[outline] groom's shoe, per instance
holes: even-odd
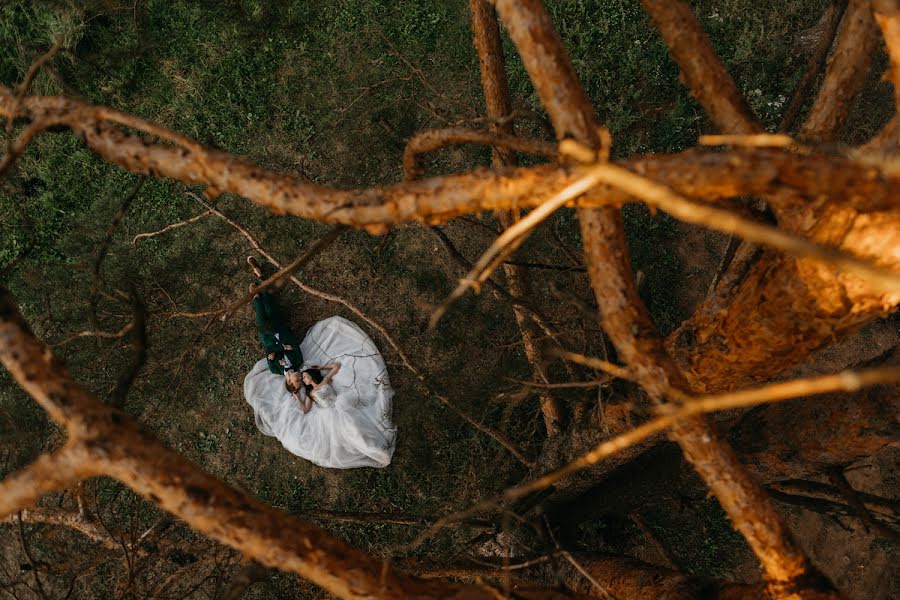
[[[250,255],[246,259],[249,266],[250,266],[254,273],[258,278],[262,278],[262,271],[260,266],[258,262],[254,256]]]

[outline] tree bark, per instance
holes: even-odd
[[[704,417],[682,419],[672,427],[671,434],[729,515],[734,525],[747,539],[766,571],[770,592],[777,597],[792,598],[837,597],[832,585],[813,567],[793,540],[772,502],[758,483],[748,474],[732,451]],[[601,325],[617,348],[619,356],[637,373],[640,382],[654,401],[662,401],[669,387],[687,388],[686,382],[668,355],[635,288],[625,244],[621,215],[615,210],[582,210],[579,214],[586,264],[601,313]],[[599,123],[548,15],[539,0],[496,0],[495,4],[517,48],[537,92],[553,123],[558,139],[572,138],[591,148],[599,147]]]
[[[505,71],[505,62],[495,10],[486,0],[470,0],[474,41],[480,64],[482,86],[484,93],[488,116],[495,121],[489,126],[493,131],[509,135],[514,134],[512,123],[508,121],[500,123],[499,119],[508,118],[512,111]],[[545,383],[550,383],[549,372],[529,317],[521,308],[513,306],[514,315],[522,336],[524,350],[536,380]],[[561,404],[548,390],[540,390],[538,396],[547,434],[552,437],[560,431],[564,417]],[[510,294],[515,298],[526,297],[530,290],[528,271],[522,267],[504,263],[503,268]],[[495,147],[492,150],[492,163],[495,168],[513,167],[519,164],[512,149]],[[496,212],[501,227],[505,229],[513,225],[518,219],[519,210]]]
[[[767,597],[765,584],[737,584],[709,578],[686,575],[675,571],[647,564],[633,559],[590,554],[576,554],[572,557],[599,583],[615,598],[622,600],[730,600],[759,600]],[[561,574],[568,587],[581,593],[592,594],[598,598],[609,598],[598,592],[593,584],[570,563],[561,563]]]
[[[745,278],[720,283],[722,289],[705,301],[666,341],[666,346],[695,390],[707,393],[732,390],[768,380],[797,367],[813,352],[839,340],[877,318],[890,314],[900,302],[900,291],[888,292],[875,289],[855,276],[845,274],[814,260],[789,257],[773,251],[763,251],[762,257],[750,267]],[[803,233],[816,241],[871,260],[884,267],[900,269],[900,215],[894,212],[861,214],[849,207],[829,204],[817,210],[811,206],[775,210],[787,221],[798,224],[809,223]]]

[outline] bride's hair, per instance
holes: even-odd
[[[319,369],[307,369],[301,372],[301,381],[302,379],[302,374],[308,373],[317,385],[323,381],[324,377]],[[307,394],[311,394],[313,390],[313,386],[309,384],[304,384]]]

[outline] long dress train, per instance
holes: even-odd
[[[393,390],[390,384],[385,363],[374,343],[357,325],[339,316],[334,316],[317,323],[308,331],[300,347],[305,365],[339,362],[343,365],[331,382],[337,397],[332,407],[314,403],[309,413],[304,414],[299,404],[285,388],[284,377],[270,373],[265,359],[261,359],[246,376],[244,383],[245,399],[253,409],[257,426],[262,433],[277,438],[287,450],[320,466],[331,468],[384,467],[390,463],[395,446],[396,430],[391,420]]]

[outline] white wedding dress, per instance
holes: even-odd
[[[334,397],[325,402],[314,402],[310,412],[305,414],[295,398],[286,390],[283,376],[270,373],[265,358],[259,361],[247,375],[244,382],[244,395],[254,412],[257,426],[262,433],[277,438],[287,450],[320,466],[331,468],[384,467],[390,463],[395,446],[396,430],[391,420],[393,390],[390,385],[384,360],[372,340],[355,324],[337,315],[316,323],[308,332],[300,346],[305,365],[340,362],[342,366],[332,381]]]

